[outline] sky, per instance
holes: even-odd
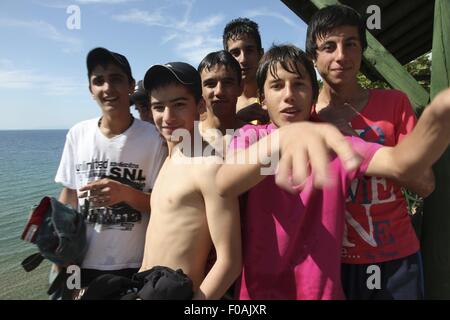
[[[207,53],[222,49],[222,31],[227,22],[238,17],[248,17],[259,24],[263,47],[268,49],[272,43],[291,43],[304,49],[306,26],[281,0],[80,0],[1,0],[0,8],[0,130],[31,129],[67,129],[80,121],[100,116],[100,109],[89,93],[85,57],[91,49],[100,46],[125,55],[131,64],[134,78],[140,80],[151,65],[177,61],[187,62],[196,67]]]

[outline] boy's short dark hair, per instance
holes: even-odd
[[[241,72],[242,74],[241,68],[239,64],[235,58],[228,52],[224,50],[219,50],[221,51],[212,52],[207,55],[200,63],[197,69],[200,74],[205,69],[209,71],[212,68],[218,65],[224,66],[227,70],[230,69],[234,71],[239,85],[242,79]]]
[[[88,77],[89,81],[93,70],[96,66],[100,65],[105,68],[109,64],[113,64],[119,67],[127,76],[130,83],[135,82],[134,77],[133,79],[131,68],[129,63],[127,59],[124,55],[114,52],[113,52],[101,47],[98,47],[93,49],[88,53],[86,61],[87,63]]]
[[[262,50],[261,37],[259,32],[259,28],[257,23],[247,18],[238,18],[230,21],[225,27],[223,33],[223,48],[228,51],[228,40],[232,39],[233,40],[239,39],[241,35],[246,35],[252,37],[255,41],[257,45],[257,50]]]
[[[316,42],[317,38],[325,36],[334,28],[344,26],[353,26],[357,27],[363,53],[367,46],[366,31],[365,22],[357,11],[348,6],[342,5],[331,5],[321,9],[314,14],[311,19],[307,29],[306,46],[306,53],[312,58],[316,58],[316,54],[317,46]]]
[[[319,89],[316,73],[313,64],[306,54],[302,50],[291,44],[287,44],[283,45],[273,45],[263,56],[260,61],[256,74],[256,78],[258,90],[260,97],[264,92],[264,84],[267,78],[268,71],[272,76],[276,77],[277,67],[277,63],[280,63],[283,68],[289,72],[302,75],[299,70],[297,64],[298,63],[302,64],[305,68],[311,80],[313,97],[313,103],[317,100]]]
[[[180,84],[186,87],[194,97],[197,104],[202,97],[201,79],[198,71],[192,65],[182,62],[170,62],[163,65],[154,65],[149,68],[146,73],[143,81],[145,90],[150,94],[153,89],[164,87],[171,84]]]

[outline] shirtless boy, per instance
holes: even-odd
[[[222,197],[217,193],[214,180],[218,166],[213,156],[202,158],[205,142],[199,147],[194,144],[199,113],[205,106],[202,93],[200,76],[196,69],[186,63],[174,62],[163,65],[154,65],[147,72],[144,79],[144,86],[149,93],[151,109],[156,126],[168,144],[169,155],[164,163],[153,189],[151,201],[152,214],[147,231],[143,263],[140,272],[146,271],[156,266],[164,266],[174,269],[181,269],[193,281],[193,299],[220,299],[240,273],[241,259],[240,220],[237,199],[233,197]],[[213,245],[217,254],[217,260],[206,275],[205,271],[208,257]],[[198,148],[192,155],[187,148],[182,148],[187,144]],[[187,134],[182,139],[176,138],[182,129]]]

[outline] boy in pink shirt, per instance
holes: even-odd
[[[332,187],[327,187],[322,190],[315,189],[310,178],[308,179],[301,193],[292,194],[278,187],[272,174],[249,190],[245,207],[242,213],[242,238],[244,267],[241,279],[237,283],[237,298],[242,299],[345,299],[340,284],[340,269],[341,241],[343,234],[344,215],[341,209],[345,204],[345,196],[352,179],[366,171],[368,161],[380,146],[373,144],[366,144],[357,138],[349,138],[351,145],[364,159],[358,171],[347,172],[337,157],[332,160],[329,167],[329,179],[335,182]],[[277,128],[273,123],[265,126],[246,126],[241,129],[241,135],[235,139],[235,148],[247,148],[251,143],[251,137],[269,134]]]
[[[254,164],[232,164],[233,154],[219,170],[215,180],[221,193],[237,195],[249,190],[244,212],[241,213],[242,222],[243,270],[237,285],[236,297],[240,299],[344,299],[340,278],[340,268],[346,194],[352,179],[363,174],[390,177],[400,182],[409,181],[416,170],[424,168],[437,160],[448,144],[450,129],[444,128],[450,112],[450,91],[439,100],[447,107],[445,118],[437,120],[433,114],[426,117],[405,142],[394,148],[390,148],[366,142],[356,137],[345,138],[342,145],[349,144],[362,158],[361,164],[352,171],[346,170],[355,163],[350,157],[331,157],[327,172],[315,169],[326,160],[323,150],[318,151],[333,133],[329,126],[303,123],[309,119],[311,108],[319,93],[313,65],[299,48],[289,45],[272,47],[262,58],[257,73],[257,82],[263,107],[267,109],[272,123],[265,126],[244,126],[232,144],[236,155],[264,155],[280,151],[281,157],[276,176],[262,176],[259,169],[268,169],[261,159]],[[302,138],[310,139],[302,134],[308,125],[323,133],[322,139],[305,143]],[[259,150],[265,142],[279,138],[279,147]],[[413,144],[416,149],[405,158],[405,150]],[[430,126],[434,126],[436,130],[428,131]]]

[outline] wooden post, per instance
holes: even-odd
[[[434,166],[433,169],[436,179],[436,188],[432,195],[425,200],[424,212],[422,222],[422,228],[421,243],[424,265],[425,297],[428,299],[450,299],[450,147]],[[431,91],[431,97],[433,97],[440,91],[450,86],[450,1],[446,0],[436,0],[435,5],[433,39],[432,60]]]

